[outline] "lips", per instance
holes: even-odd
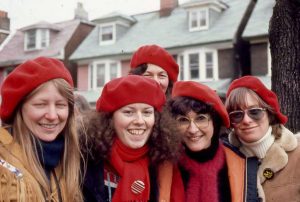
[[[199,135],[201,136],[187,136],[187,139],[192,142],[196,142],[200,140],[203,136],[204,135]]]

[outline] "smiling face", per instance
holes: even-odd
[[[185,117],[191,120],[188,126],[184,126],[183,124],[178,123],[178,128],[183,136],[183,140],[185,144],[189,149],[190,150],[195,152],[200,151],[207,148],[211,145],[211,140],[213,135],[214,129],[212,120],[209,119],[205,120],[197,121],[198,118],[205,116],[205,117],[209,117],[209,115],[207,114],[198,114],[193,111],[188,112]],[[198,125],[197,127],[197,122],[202,122],[206,121],[205,125],[204,123]]]
[[[52,82],[48,82],[27,100],[24,103],[21,110],[23,119],[25,124],[32,133],[36,137],[41,140],[49,142],[53,141],[57,136],[61,133],[65,126],[68,118],[69,113],[69,109],[68,102],[67,98],[63,97]]]
[[[258,141],[259,140],[265,135],[269,127],[270,123],[268,115],[266,111],[263,111],[263,115],[261,119],[259,120],[255,120],[249,117],[247,113],[246,112],[242,120],[242,121],[236,124],[232,124],[233,127],[238,137],[244,141],[249,143]],[[248,93],[247,92],[245,99],[247,103],[246,103],[244,108],[240,108],[243,110],[253,108],[261,107],[259,104],[257,99],[252,95]]]
[[[142,103],[133,103],[135,104],[130,104],[123,107],[115,111],[113,115],[113,121],[115,130],[117,134],[117,137],[121,140],[123,144],[131,148],[135,149],[140,148],[144,146],[148,140],[151,134],[154,125],[155,119],[154,112],[154,108],[150,105]]]
[[[158,82],[160,86],[164,93],[166,93],[169,83],[169,78],[167,72],[165,70],[158,66],[153,64],[147,64],[147,69],[144,73],[143,76],[153,79]]]

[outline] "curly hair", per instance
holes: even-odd
[[[140,65],[136,68],[134,68],[129,71],[129,74],[136,75],[143,75],[146,71],[148,67],[147,63],[145,63]],[[169,80],[169,82],[166,93],[165,94],[168,99],[172,96],[171,95],[174,83],[172,82],[174,81]]]
[[[148,141],[149,149],[149,156],[152,164],[156,165],[166,160],[174,162],[178,160],[178,155],[180,151],[181,137],[178,133],[175,126],[175,120],[171,117],[169,112],[165,109],[162,113],[155,111],[155,123],[152,132]],[[93,112],[88,114],[84,119],[84,123],[86,126],[87,141],[86,142],[87,148],[83,152],[88,152],[89,157],[97,161],[103,159],[108,159],[110,155],[110,151],[112,147],[113,142],[116,136],[112,117],[114,113]]]

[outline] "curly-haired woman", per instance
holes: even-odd
[[[96,104],[97,112],[84,120],[88,121],[87,126],[88,143],[91,155],[89,156],[84,186],[84,192],[85,200],[90,202],[95,201],[160,201],[164,200],[173,201],[181,201],[182,193],[175,187],[163,180],[173,172],[160,172],[160,165],[165,161],[171,161],[176,160],[179,149],[180,140],[176,135],[171,117],[160,113],[165,102],[166,98],[158,83],[151,79],[134,75],[130,75],[109,81],[104,87],[102,93]],[[166,127],[161,128],[159,122],[165,121]],[[173,184],[178,180],[177,175],[173,174]]]

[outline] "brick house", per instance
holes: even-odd
[[[0,85],[5,78],[16,66],[29,59],[32,59],[41,56],[51,57],[59,59],[63,62],[70,71],[74,79],[74,82],[76,86],[77,70],[76,64],[71,62],[69,59],[70,55],[74,52],[79,45],[92,30],[96,26],[88,21],[87,14],[82,7],[82,4],[79,4],[75,11],[75,16],[73,20],[55,23],[49,23],[44,21],[18,29],[8,42],[6,44],[0,52]]]
[[[10,33],[10,18],[9,20],[7,12],[0,10],[0,46],[8,36]]]

